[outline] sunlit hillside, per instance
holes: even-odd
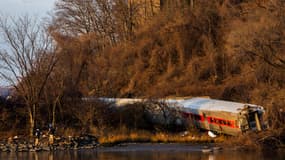
[[[163,6],[157,1],[130,1],[116,0],[112,3],[100,0],[90,1],[58,0],[53,13],[45,21],[44,26],[32,23],[35,20],[25,17],[15,20],[10,24],[5,23],[5,18],[1,18],[0,28],[11,49],[12,53],[1,52],[2,62],[8,66],[1,76],[14,85],[15,94],[9,102],[4,101],[0,110],[2,115],[0,120],[1,130],[5,132],[8,128],[18,129],[20,133],[31,133],[36,126],[44,127],[49,123],[62,127],[64,131],[89,133],[108,128],[112,129],[122,126],[132,128],[137,125],[129,125],[127,120],[121,125],[122,116],[99,105],[87,104],[81,101],[81,97],[114,97],[147,98],[182,97],[208,96],[212,98],[264,105],[271,133],[278,135],[284,134],[285,112],[285,37],[285,2],[280,0],[263,1],[257,0],[220,0],[214,1],[200,0],[170,3],[163,1]],[[126,117],[132,114],[131,110],[127,110]],[[144,129],[156,128],[142,125]],[[8,64],[17,66],[16,70]]]

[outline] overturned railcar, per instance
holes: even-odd
[[[181,113],[184,118],[188,120],[199,128],[207,130],[218,133],[232,135],[234,136],[247,131],[261,131],[266,128],[266,124],[263,117],[265,112],[263,107],[261,106],[250,104],[233,102],[206,98],[190,98],[192,99],[170,100],[166,100],[169,106],[176,107]]]
[[[183,118],[187,121],[193,124],[198,128],[199,128],[217,133],[231,135],[235,136],[241,133],[249,131],[261,131],[267,128],[266,122],[264,120],[264,113],[265,111],[263,107],[258,105],[243,103],[232,102],[230,101],[218,100],[207,98],[202,98],[198,98],[166,99],[157,99],[158,102],[166,103],[168,107],[173,107],[181,113]],[[114,103],[115,106],[123,106],[127,104],[139,103],[147,102],[147,99],[118,98],[99,98],[104,101]]]

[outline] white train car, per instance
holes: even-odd
[[[192,99],[172,100],[168,100],[164,101],[170,106],[175,107],[182,113],[183,117],[187,119],[194,124],[199,128],[219,133],[231,135],[236,135],[250,130],[255,131],[260,131],[266,129],[266,124],[263,119],[264,112],[264,108],[261,106],[251,104],[234,102],[204,98],[190,98]]]
[[[265,111],[263,107],[258,105],[243,103],[232,102],[230,101],[218,100],[207,98],[188,98],[184,99],[160,99],[156,101],[160,102],[165,103],[170,107],[176,108],[182,115],[182,117],[199,128],[217,133],[230,135],[234,135],[234,136],[247,131],[261,131],[266,128],[266,124],[264,121],[264,113]],[[100,98],[100,100],[113,103],[117,106],[123,106],[129,104],[144,102],[149,101],[146,99],[118,98]]]

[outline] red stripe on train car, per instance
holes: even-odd
[[[208,123],[211,124],[222,126],[225,126],[233,128],[239,128],[239,127],[235,125],[235,121],[234,120],[230,120],[214,117],[208,117],[206,118]],[[203,115],[195,114],[188,112],[189,113],[185,112],[181,112],[182,116],[185,118],[189,118],[193,119],[197,121],[201,121],[201,122],[205,121],[205,117]]]
[[[228,120],[220,118],[212,117],[207,117],[207,120],[209,124],[213,124],[217,125],[230,127],[233,128],[237,128],[239,127],[235,125],[235,121],[233,120]]]

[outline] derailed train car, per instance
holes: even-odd
[[[190,98],[192,99],[172,100],[168,100],[164,101],[170,106],[175,107],[180,111],[184,118],[188,120],[194,124],[199,128],[222,134],[235,135],[251,130],[252,131],[261,131],[266,128],[266,124],[264,120],[264,108],[261,106],[250,104],[233,102],[206,98]]]
[[[217,133],[231,135],[235,136],[241,133],[248,131],[261,131],[267,128],[266,123],[263,118],[265,111],[263,107],[258,105],[244,103],[230,102],[231,101],[218,100],[207,98],[202,98],[197,98],[173,99],[160,99],[155,101],[165,103],[169,107],[174,108],[180,112],[185,120],[193,124],[198,128],[199,128]],[[119,98],[99,98],[106,102],[110,102],[117,106],[123,106],[127,104],[139,103],[143,103],[149,100],[145,99]]]

